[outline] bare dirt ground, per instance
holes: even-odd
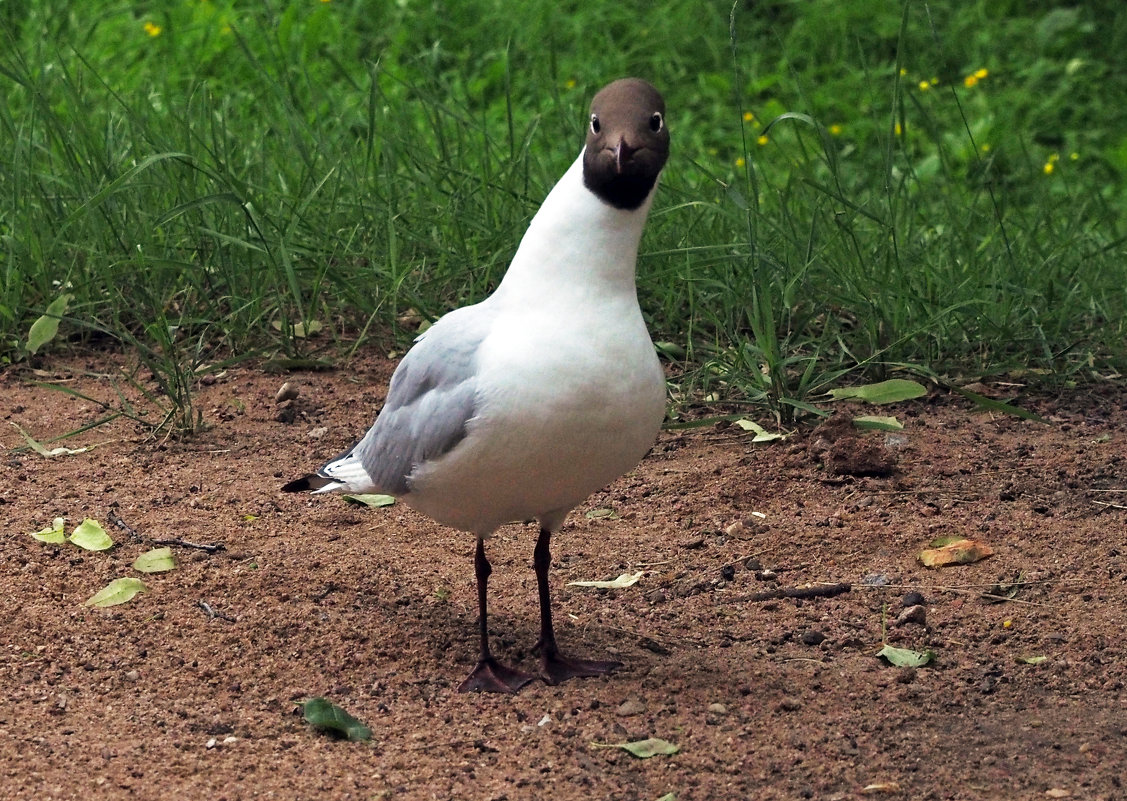
[[[553,544],[557,625],[564,648],[626,663],[617,675],[550,686],[537,682],[513,697],[457,694],[477,649],[471,536],[439,527],[402,505],[370,510],[333,497],[284,496],[277,488],[345,447],[368,426],[394,365],[377,357],[348,372],[274,376],[243,367],[198,390],[209,429],[188,441],[151,442],[122,420],[63,442],[67,447],[103,443],[88,452],[48,459],[26,450],[13,421],[43,440],[96,420],[95,405],[34,385],[47,377],[114,404],[112,360],[73,354],[53,357],[44,376],[22,366],[0,375],[0,509],[5,524],[0,542],[0,799],[15,799],[582,799],[716,801],[727,799],[1127,799],[1127,656],[1124,645],[1127,586],[1127,388],[1107,383],[1058,398],[1024,397],[1018,403],[1050,420],[1049,425],[985,413],[943,393],[894,408],[907,429],[894,437],[833,427],[758,446],[734,428],[666,432],[642,465],[578,509]],[[498,656],[531,670],[538,623],[531,558],[535,529],[514,524],[492,539],[491,626]],[[157,539],[223,544],[217,553],[176,546],[177,570],[144,577],[150,591],[112,609],[90,609],[82,601],[120,575]],[[372,727],[368,744],[335,740],[305,724],[299,707],[310,696],[326,696]],[[43,544],[28,536],[56,518],[100,520],[119,544],[107,553]],[[921,567],[916,556],[934,538],[951,533],[981,539],[996,552],[981,562],[937,570]],[[621,750],[591,747],[654,736],[680,745],[680,753],[640,760]],[[896,668],[875,657],[883,642],[937,654],[930,667]],[[759,592],[847,582],[852,589],[832,597],[759,599]],[[279,421],[273,394],[284,379],[302,385],[290,423]],[[606,591],[565,585],[639,571],[644,575],[633,588]],[[850,476],[854,454],[890,473]],[[1017,594],[993,603],[981,593],[993,589]],[[138,534],[110,525],[111,512]]]

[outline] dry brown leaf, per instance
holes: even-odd
[[[918,557],[919,561],[925,566],[933,568],[956,564],[966,564],[976,562],[993,554],[992,548],[983,541],[969,539],[961,539],[938,548],[923,550]]]

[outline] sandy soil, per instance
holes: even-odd
[[[641,466],[578,508],[553,544],[557,626],[564,648],[626,663],[616,676],[529,687],[515,696],[457,694],[477,649],[471,536],[437,526],[401,504],[379,510],[278,492],[279,486],[344,448],[369,425],[393,365],[374,356],[354,371],[278,376],[243,367],[198,390],[208,430],[188,441],[153,442],[123,419],[54,445],[99,447],[50,460],[27,450],[13,425],[1,425],[0,672],[0,798],[5,799],[597,799],[949,799],[1127,799],[1127,701],[1124,639],[1127,592],[1127,389],[1110,383],[1057,398],[1022,397],[1049,425],[985,413],[942,394],[895,408],[907,429],[891,436],[832,426],[761,446],[731,427],[665,433]],[[35,385],[46,378],[114,404],[116,367],[100,356],[55,356],[38,375],[24,366],[0,373],[0,416],[45,440],[98,418],[96,405]],[[531,560],[535,529],[513,525],[491,540],[491,627],[499,656],[532,670],[538,622]],[[114,608],[91,609],[82,602],[114,578],[133,575],[132,560],[164,538],[224,546],[214,553],[176,545],[177,570],[144,577],[150,591]],[[324,695],[372,727],[368,744],[333,740],[302,720],[301,704]],[[60,515],[70,530],[86,516],[104,522],[118,546],[96,554],[31,538]],[[995,554],[977,563],[934,570],[920,566],[917,553],[944,534],[982,539]],[[653,736],[678,744],[680,753],[640,760],[621,750],[592,747]],[[883,642],[936,654],[930,667],[896,668],[875,657]],[[762,599],[772,589],[823,588],[823,582],[851,587],[834,596]],[[640,571],[634,587],[607,591],[566,585]],[[273,398],[283,379],[300,384],[301,395],[286,411]],[[998,603],[982,596],[1013,586],[1014,598]]]

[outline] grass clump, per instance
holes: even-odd
[[[0,164],[0,360],[28,359],[27,330],[61,294],[71,295],[59,336],[109,337],[139,356],[177,412],[173,427],[192,429],[191,387],[201,371],[226,358],[262,353],[343,358],[368,337],[385,338],[408,308],[428,317],[484,296],[495,286],[539,201],[578,151],[587,100],[604,81],[629,73],[648,77],[666,92],[676,147],[644,245],[639,290],[656,337],[686,359],[685,393],[768,404],[781,420],[812,409],[809,401],[852,372],[878,378],[905,369],[924,375],[1036,370],[1061,379],[1114,374],[1127,364],[1125,217],[1127,82],[1114,59],[1127,43],[1127,29],[1108,5],[1030,10],[1016,3],[904,4],[896,12],[856,0],[707,8],[684,0],[642,17],[622,4],[591,3],[569,14],[544,1],[513,9],[489,0],[471,0],[443,13],[404,2],[290,2],[246,9],[229,0],[172,3],[147,13],[117,0],[93,0],[79,14],[61,2],[38,0],[2,11],[0,129],[14,145]]]

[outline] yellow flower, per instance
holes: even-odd
[[[162,32],[162,27],[153,23],[150,21],[146,21],[143,26],[146,33],[151,37],[158,37]]]
[[[898,120],[894,125],[894,135],[898,136],[902,135],[903,129],[901,124]]]
[[[574,79],[568,79],[565,83],[565,88],[570,90],[575,88],[578,82]]]
[[[966,88],[973,88],[977,84],[979,79],[974,74],[964,77],[964,84]]]
[[[745,111],[743,114],[743,119],[745,122],[749,122],[753,121],[755,117],[753,113],[749,111]]]
[[[1054,161],[1050,160],[1043,165],[1043,171],[1045,175],[1051,175],[1055,169],[1055,165]]]
[[[1073,161],[1077,161],[1079,158],[1079,153],[1077,152],[1071,152],[1069,158]]]
[[[743,168],[746,164],[746,160],[742,157],[738,157],[735,161],[735,165],[739,168]]]
[[[918,85],[918,86],[921,91],[925,91],[931,88],[931,84],[926,80],[921,80]]]
[[[909,71],[905,68],[901,68],[899,72],[900,76],[903,77],[907,75]]]
[[[991,150],[991,145],[987,143],[980,145],[980,150],[984,153],[989,152],[990,148]]]
[[[984,79],[989,76],[989,71],[985,68],[981,68],[976,70],[974,74],[975,77],[980,80]]]
[[[829,133],[833,136],[840,136],[843,131],[843,125],[834,123],[830,125],[828,129]]]
[[[760,135],[756,140],[758,145],[763,146],[768,144],[769,140],[767,135]]]

